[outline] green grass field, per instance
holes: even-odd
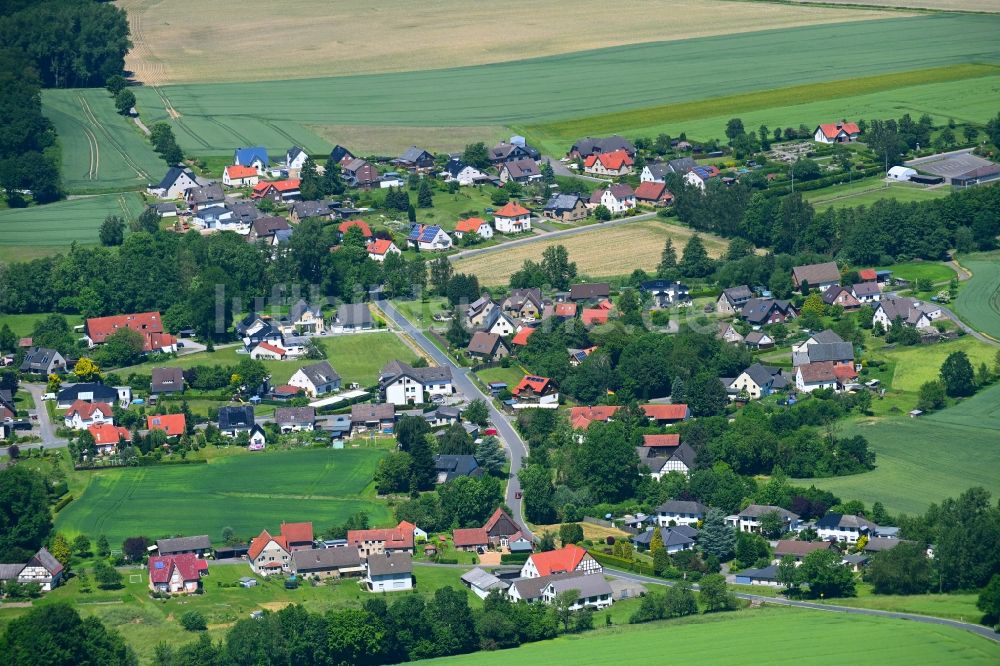
[[[812,204],[817,211],[833,208],[868,206],[882,199],[894,199],[902,203],[931,200],[947,196],[951,191],[946,188],[930,189],[902,183],[894,183],[887,185],[883,177],[873,177],[850,183],[808,192],[803,197]]]
[[[991,368],[998,348],[982,343],[971,336],[965,336],[957,340],[913,347],[898,347],[883,354],[896,362],[892,380],[892,389],[916,393],[922,384],[939,378],[940,367],[950,353],[964,351],[975,369],[984,362]]]
[[[843,425],[843,435],[861,434],[868,439],[877,455],[876,469],[867,473],[835,478],[799,480],[795,483],[811,484],[839,495],[843,499],[859,499],[869,504],[880,500],[890,512],[921,513],[933,502],[956,496],[972,486],[984,486],[996,499],[1000,496],[1000,384],[994,386],[941,412],[915,418],[903,416],[859,420]]]
[[[857,586],[858,596],[831,600],[827,604],[897,612],[912,613],[969,622],[978,622],[983,614],[976,607],[978,594],[974,593],[899,595],[877,595],[872,593],[870,585],[862,583]]]
[[[99,243],[98,230],[107,215],[117,215],[131,221],[143,211],[143,201],[137,193],[126,192],[119,194],[109,194],[62,201],[50,204],[20,209],[0,209],[0,262],[21,261],[66,250],[74,242],[84,245],[95,245]]]
[[[396,359],[412,362],[416,355],[400,339],[395,333],[380,332],[367,334],[324,336],[318,338],[319,343],[327,352],[327,360],[341,376],[345,384],[355,382],[368,387],[377,381],[379,371],[387,362]],[[184,355],[162,362],[148,362],[140,365],[119,369],[118,373],[126,376],[130,372],[149,374],[154,366],[188,368],[199,365],[234,365],[250,356],[236,352],[238,347],[228,347],[211,352],[200,352]],[[295,359],[284,361],[262,361],[270,373],[272,384],[286,383],[299,367],[315,362],[303,359]]]
[[[367,511],[374,525],[392,520],[388,506],[375,500],[371,484],[375,468],[383,453],[373,449],[267,451],[215,458],[206,464],[92,471],[84,492],[57,515],[56,528],[68,534],[84,533],[95,539],[105,533],[111,543],[120,543],[126,536],[142,534],[152,538],[178,534],[207,534],[215,541],[220,541],[222,528],[230,525],[240,537],[249,538],[264,529],[277,530],[282,521],[312,521],[319,532],[359,510]]]
[[[31,335],[36,322],[45,318],[50,313],[41,313],[37,314],[3,314],[1,324],[7,324],[18,337],[26,337]],[[74,315],[63,315],[71,328],[76,325],[83,323],[83,318],[79,315]]]
[[[893,277],[900,278],[913,282],[922,279],[928,279],[937,284],[947,282],[956,277],[955,271],[948,265],[943,263],[930,261],[911,261],[877,268],[880,270],[884,269],[893,271]]]
[[[776,82],[790,86],[979,62],[1000,64],[1000,48],[993,37],[1000,28],[1000,18],[982,16],[934,15],[798,28],[616,47],[498,64],[412,72],[265,82],[181,85],[136,89],[145,122],[170,120],[160,93],[181,116],[171,122],[184,150],[201,155],[226,154],[239,145],[262,143],[274,152],[295,143],[317,153],[328,149],[330,143],[305,127],[317,125],[470,126],[532,124],[773,89]],[[955,106],[963,98],[974,98],[982,109],[982,121],[993,111],[988,94],[970,95],[965,81],[962,95],[947,96],[948,112],[963,120]],[[825,100],[825,112],[796,118],[809,125],[846,107]],[[594,94],[593,81],[615,80],[615,95]],[[788,54],[809,53],[809,59],[790,62]],[[637,126],[615,126],[615,131],[633,132]],[[701,130],[686,128],[693,137]],[[786,121],[776,116],[771,125]],[[724,120],[712,133],[721,132]]]
[[[975,329],[996,339],[1000,339],[1000,259],[963,261],[963,265],[972,273],[972,278],[966,282],[954,304],[954,309],[963,320]]]
[[[53,122],[58,134],[62,155],[62,175],[65,188],[73,194],[143,189],[151,182],[159,182],[166,170],[166,164],[158,157],[141,131],[131,120],[117,113],[112,97],[105,89],[49,89],[42,94],[43,114]]]
[[[603,666],[637,650],[649,652],[659,646],[668,646],[669,652],[686,656],[699,665],[842,663],[845,644],[878,645],[878,662],[889,666],[915,663],[994,664],[1000,657],[1000,645],[961,630],[874,617],[862,617],[786,608],[765,608],[683,620],[619,626],[527,645],[508,651],[486,652],[428,661],[428,664],[470,664],[490,666],[514,662],[527,664],[570,663],[576,666]],[[801,637],[807,643],[797,648],[787,645],[787,638]]]

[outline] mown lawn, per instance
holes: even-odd
[[[951,353],[960,352],[966,353],[974,369],[985,362],[991,369],[998,349],[967,335],[955,340],[911,347],[899,347],[889,350],[883,350],[881,354],[893,360],[895,365],[892,381],[893,389],[916,393],[923,383],[940,379],[940,367]]]
[[[879,595],[873,594],[869,585],[861,584],[857,586],[858,596],[850,598],[834,599],[825,602],[835,605],[899,612],[912,613],[975,623],[980,620],[983,613],[976,608],[978,593],[902,595]]]
[[[995,664],[1000,657],[1000,645],[961,630],[876,617],[855,616],[789,608],[764,608],[638,625],[619,625],[590,632],[527,645],[508,651],[481,653],[427,661],[431,664],[471,664],[489,666],[514,662],[527,664],[570,663],[579,666],[602,666],[620,659],[622,654],[634,654],[638,645],[647,651],[665,645],[674,654],[689,655],[699,665],[840,663],[845,644],[878,645],[879,663],[890,666],[919,663],[978,664]],[[781,647],[790,636],[806,637],[807,645]]]
[[[507,368],[500,367],[486,368],[475,373],[484,384],[488,384],[492,382],[502,382],[507,384],[510,389],[512,389],[519,384],[528,371],[517,364],[513,364]]]
[[[18,337],[27,337],[32,334],[35,324],[39,321],[47,317],[50,313],[38,313],[34,314],[3,314],[0,320],[0,326],[7,324]],[[83,324],[83,318],[78,315],[63,315],[71,328],[79,324]]]
[[[883,177],[872,177],[849,183],[807,192],[803,197],[818,210],[833,208],[854,207],[871,204],[882,199],[894,199],[902,203],[931,200],[946,196],[951,192],[945,188],[929,189],[915,185],[900,183],[887,183]]]
[[[913,282],[922,279],[928,279],[936,284],[945,283],[956,277],[955,271],[949,266],[941,262],[925,261],[912,261],[882,267],[878,270],[892,270],[893,276]]]

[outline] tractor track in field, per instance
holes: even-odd
[[[298,140],[296,139],[287,132],[281,128],[272,120],[265,120],[265,124],[272,129],[277,133],[286,138],[291,142],[291,145],[298,145]]]
[[[95,521],[95,533],[99,534],[104,533],[104,526],[109,519],[123,506],[126,500],[130,500],[132,496],[145,477],[145,473],[137,472],[129,483],[129,485],[125,492]]]
[[[139,177],[145,179],[150,179],[150,174],[139,166],[108,130],[97,118],[86,99],[81,94],[78,97],[85,119],[95,127],[99,129],[114,149],[119,153],[123,160],[130,168],[134,170]]]

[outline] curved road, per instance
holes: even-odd
[[[511,464],[505,499],[521,529],[529,539],[532,535],[523,517],[523,501],[517,496],[520,491],[520,486],[517,474],[522,465],[523,458],[528,455],[528,448],[511,423],[508,417],[494,406],[492,399],[483,393],[469,375],[469,369],[458,366],[390,303],[377,294],[376,305],[400,328],[415,341],[418,346],[439,365],[450,367],[454,385],[466,396],[471,399],[481,398],[488,407],[491,420],[507,447]]]

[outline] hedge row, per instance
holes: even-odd
[[[53,508],[54,512],[57,513],[67,506],[74,498],[73,494],[68,494],[57,501]]]

